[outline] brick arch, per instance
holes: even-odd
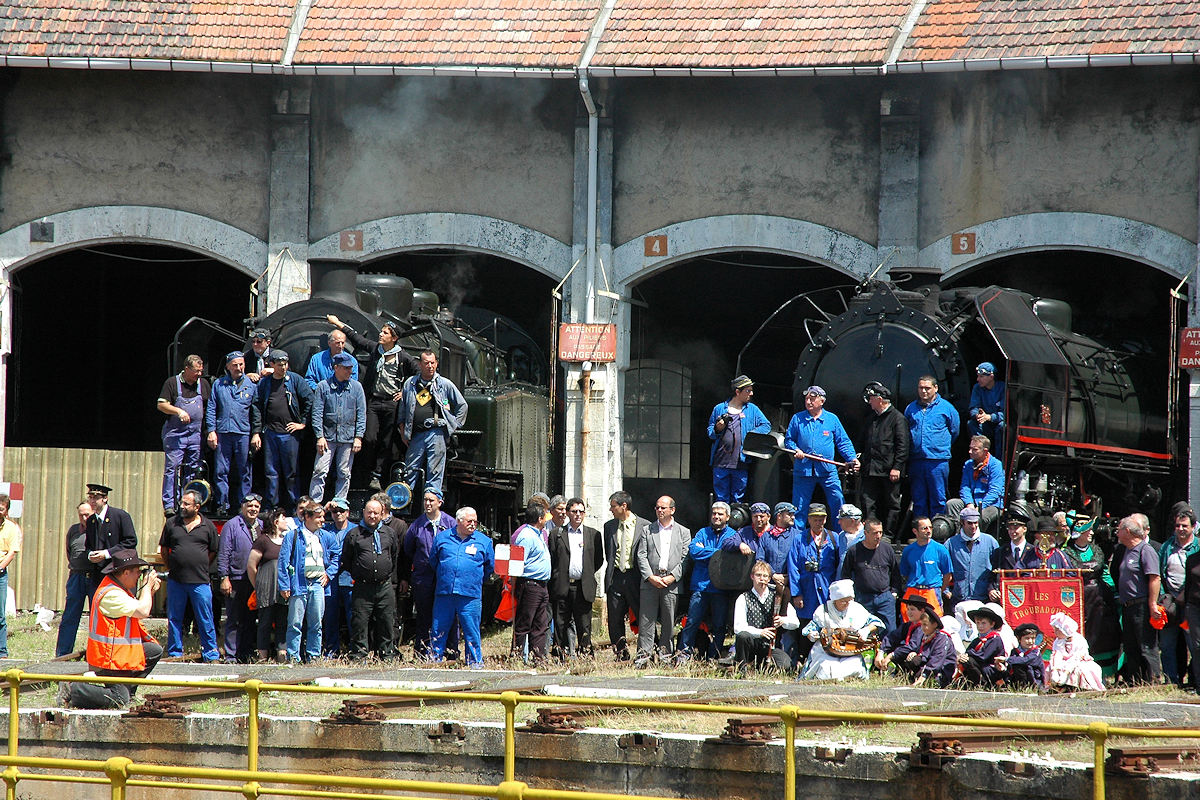
[[[100,206],[70,210],[45,216],[38,220],[54,224],[54,242],[30,242],[30,223],[23,223],[0,234],[0,266],[6,272],[24,268],[52,255],[90,245],[105,243],[153,243],[179,247],[211,257],[252,277],[259,277],[267,263],[267,244],[255,236],[223,222],[192,213],[167,208],[140,206]]]
[[[856,278],[868,276],[878,263],[876,248],[865,241],[844,232],[816,223],[783,217],[747,214],[705,217],[680,222],[654,230],[618,246],[613,255],[615,279],[619,284],[634,284],[683,261],[711,253],[735,250],[781,253],[807,259]],[[646,256],[644,243],[647,236],[666,236],[667,256]]]
[[[1121,256],[1153,267],[1181,279],[1191,273],[1196,260],[1196,245],[1184,238],[1154,225],[1116,216],[1076,212],[1040,212],[990,220],[936,240],[920,251],[918,264],[940,268],[944,280],[1000,257],[1021,253],[1061,249],[1082,250]],[[972,233],[975,237],[975,253],[956,255],[951,252],[955,236]]]
[[[353,230],[362,230],[362,251],[341,251],[340,246],[341,231],[325,237],[309,246],[309,258],[355,258],[365,262],[402,252],[433,247],[449,247],[487,253],[514,261],[560,281],[572,264],[570,246],[546,234],[523,225],[498,218],[462,213],[431,212],[396,216],[373,220],[354,226]]]

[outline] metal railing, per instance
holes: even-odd
[[[0,756],[7,800],[15,800],[18,781],[47,781],[110,785],[113,800],[124,800],[126,786],[186,789],[243,794],[247,799],[270,795],[362,799],[379,797],[355,792],[291,788],[287,787],[339,786],[347,789],[386,790],[493,797],[504,800],[662,800],[646,796],[580,791],[536,789],[516,780],[516,711],[521,704],[551,704],[654,711],[678,711],[704,714],[777,716],[784,725],[784,800],[796,800],[795,734],[798,721],[807,718],[835,719],[846,722],[899,723],[1077,734],[1093,740],[1093,798],[1105,800],[1105,746],[1109,737],[1200,739],[1200,729],[1143,729],[1114,726],[1101,721],[1087,724],[979,719],[925,715],[805,709],[792,705],[768,707],[521,694],[515,691],[488,693],[274,684],[256,679],[241,681],[192,681],[41,674],[12,669],[2,674],[9,687],[8,753]],[[495,785],[483,785],[259,771],[259,699],[263,693],[286,693],[367,696],[500,703],[504,711],[504,748],[503,781]],[[243,691],[248,701],[246,770],[141,764],[120,756],[102,761],[19,756],[19,701],[22,682],[94,682],[180,688],[206,688]],[[105,777],[21,772],[20,767],[102,773]],[[222,780],[227,784],[201,784],[139,778],[133,776]]]

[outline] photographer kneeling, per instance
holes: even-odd
[[[92,599],[86,652],[88,664],[96,676],[139,678],[148,676],[163,655],[163,647],[143,629],[140,620],[150,617],[154,594],[161,581],[153,570],[147,570],[145,583],[138,589],[138,583],[142,570],[150,565],[133,550],[113,551],[110,564],[103,570],[105,576]],[[114,709],[127,705],[138,687],[126,684],[109,684],[63,683],[59,696],[65,707],[89,709]]]

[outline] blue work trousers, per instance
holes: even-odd
[[[282,507],[290,510],[294,508],[299,495],[298,473],[297,469],[299,449],[299,439],[292,434],[269,431],[263,431],[262,436],[264,441],[265,459],[264,467],[265,471],[267,501],[274,507]]]
[[[79,625],[84,608],[88,587],[87,576],[85,572],[70,571],[66,585],[66,598],[64,608],[60,620],[55,654],[55,658],[75,652],[75,643],[77,638]]]
[[[482,606],[481,598],[449,594],[436,594],[434,598],[430,651],[430,660],[439,661],[443,659],[448,633],[456,620],[461,631],[465,645],[466,661],[468,667],[482,667],[481,634],[480,630]]]
[[[792,502],[797,508],[795,520],[807,528],[808,511],[816,485],[822,485],[828,510],[827,529],[841,531],[837,515],[844,502],[840,479],[835,470],[822,477],[793,475],[793,495]]]
[[[856,590],[855,597],[856,601],[885,623],[886,629],[882,634],[886,635],[895,629],[897,625],[897,598],[889,590],[876,595],[865,595]]]
[[[300,653],[302,635],[305,641],[305,660],[310,661],[320,658],[322,651],[322,627],[325,599],[324,589],[318,580],[313,579],[308,585],[307,590],[291,593],[288,602],[286,648],[288,659],[295,664],[301,660]]]
[[[330,594],[326,598],[323,616],[323,648],[326,655],[330,657],[335,657],[339,655],[340,645],[340,629],[343,621],[349,633],[351,621],[353,586],[336,583],[330,585]]]
[[[913,519],[945,513],[946,507],[946,488],[949,475],[949,462],[944,460],[924,459],[914,459],[909,462],[909,470],[913,507]]]
[[[178,495],[186,485],[196,477],[200,469],[201,459],[201,439],[199,431],[193,433],[183,432],[170,432],[163,435],[164,457],[164,469],[162,485],[162,503],[164,508],[178,508]]]
[[[695,646],[695,642],[699,627],[702,622],[708,622],[710,645],[704,657],[712,659],[724,657],[729,601],[728,595],[722,591],[708,592],[694,591],[691,596],[687,614],[687,620],[681,636],[681,653],[692,655]]]
[[[194,615],[201,642],[201,654],[204,662],[214,662],[220,660],[214,625],[211,584],[207,582],[199,584],[187,584],[168,578],[167,583],[168,594],[167,599],[168,628],[167,655],[171,657],[183,656],[182,633],[182,625],[188,604],[192,605]]]
[[[322,502],[325,497],[326,479],[331,467],[335,470],[334,492],[330,497],[348,498],[353,460],[353,442],[328,442],[324,453],[317,456],[310,485],[309,495],[317,502]]]
[[[429,430],[415,431],[408,445],[404,460],[406,481],[416,491],[418,470],[424,469],[424,489],[442,490],[447,448],[447,440],[444,428],[434,428]]]
[[[713,481],[715,500],[729,503],[736,502],[741,502],[744,497],[748,482],[748,471],[744,469],[735,469],[719,467],[713,467]]]
[[[216,456],[216,492],[218,509],[240,508],[242,500],[251,490],[251,472],[248,461],[249,434],[219,433],[218,438],[218,446]]]

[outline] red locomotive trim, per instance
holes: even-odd
[[[1088,450],[1123,454],[1167,461],[1171,461],[1171,456],[1167,454],[1110,446],[1084,443],[1058,439],[1052,439],[1022,436],[1018,436],[1018,441],[1033,444],[1073,447]]]

